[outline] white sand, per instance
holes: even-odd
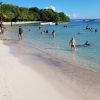
[[[22,21],[20,22],[12,22],[12,24],[27,24],[36,23],[40,23],[42,21]],[[11,25],[11,22],[3,22],[4,25]]]
[[[20,63],[18,59],[9,53],[9,48],[1,44],[0,45],[0,100],[72,100],[73,96],[69,98],[70,97],[66,98],[62,95],[50,84],[49,84],[47,80],[43,78],[40,74],[33,70],[31,68]],[[37,62],[35,62],[34,66],[40,66],[42,65]]]
[[[10,48],[2,44],[1,40],[0,47],[0,100],[100,100],[100,95],[99,97],[100,91],[100,83],[98,83],[98,79],[96,80],[97,84],[93,83],[95,85],[92,86],[97,86],[98,87],[94,88],[87,86],[92,84],[90,84],[86,85],[88,80],[88,78],[92,78],[90,77],[88,77],[86,72],[83,74],[87,76],[84,79],[85,80],[84,82],[84,86],[83,84],[81,85],[84,87],[80,88],[81,84],[79,87],[74,84],[79,80],[76,77],[74,82],[74,78],[73,76],[71,80],[70,78],[72,77],[64,77],[67,75],[61,75],[61,71],[57,69],[59,69],[58,67],[53,64],[48,63],[43,60],[40,61],[41,57],[34,57],[34,55],[32,59],[29,59],[29,63],[32,62],[32,64],[28,64],[28,63],[25,64],[19,59],[10,53]],[[80,70],[79,76],[82,76],[81,73],[82,71]],[[18,47],[19,51],[18,53],[16,49],[17,54],[21,52],[19,48]],[[73,73],[72,70],[71,68],[70,73]],[[25,56],[24,58],[23,57],[25,63]],[[32,50],[35,52],[38,52],[34,50]],[[56,69],[58,71],[53,71]],[[79,78],[81,82],[81,80],[83,79]],[[75,74],[76,76],[78,75],[76,74]],[[92,79],[89,80],[92,81]],[[99,88],[98,89],[98,90],[95,89]],[[28,60],[28,55],[27,58]],[[98,77],[100,78],[99,75]]]

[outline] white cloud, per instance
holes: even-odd
[[[65,14],[71,18],[79,18],[81,16],[77,13],[67,13]]]
[[[72,16],[72,18],[79,18],[79,14],[75,13],[73,13]]]
[[[56,11],[56,8],[54,6],[50,5],[49,7],[45,7],[45,9],[54,9],[52,10]]]
[[[71,16],[71,15],[67,13],[66,12],[66,16],[72,17]]]

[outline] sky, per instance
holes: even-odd
[[[51,8],[56,11],[59,12],[63,12],[71,18],[78,19],[76,18],[81,18],[96,19],[100,19],[100,11],[99,13],[100,9],[100,0],[0,0],[0,2],[6,3],[8,4],[12,4],[23,7],[29,7],[27,8],[32,7],[37,7],[41,9],[46,8]]]

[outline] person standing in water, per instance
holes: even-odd
[[[52,33],[52,37],[55,38],[56,33],[55,32],[53,29]]]
[[[19,40],[22,40],[22,36],[23,30],[20,25],[19,27],[19,31],[18,36]]]
[[[4,39],[4,29],[6,29],[3,24],[1,20],[0,25],[0,31],[1,39]]]
[[[71,37],[73,38],[69,41],[69,45],[71,46],[71,49],[75,49],[76,47],[76,43],[74,37]]]
[[[13,22],[11,20],[11,28],[13,26]]]

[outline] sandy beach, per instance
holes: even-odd
[[[31,68],[20,63],[20,61],[15,57],[10,54],[9,53],[9,48],[1,44],[0,49],[1,53],[0,54],[1,57],[0,62],[0,100],[28,100],[26,99],[31,100],[52,100],[50,99],[59,100],[65,100],[64,96],[63,96],[55,89],[53,87],[46,79],[37,72]],[[36,62],[35,64],[34,62],[34,66],[36,66],[41,65]]]
[[[67,62],[64,64],[57,60],[52,58],[47,54],[46,54],[34,47],[34,50],[30,51],[30,50],[26,48],[26,44],[22,41],[16,41],[12,40],[6,41],[8,40],[4,41],[0,41],[0,100],[100,100],[100,73],[96,72],[76,66],[74,66],[71,64]]]
[[[91,0],[77,0],[79,1],[73,0],[46,0],[44,3],[42,0],[38,0],[34,2],[33,0],[1,0],[0,3],[0,100],[100,100],[100,13],[97,12],[100,10],[100,0],[93,0],[91,3]]]
[[[42,21],[22,21],[18,22],[12,22],[12,25],[21,24],[31,24],[36,23],[40,23]],[[3,22],[4,25],[11,25],[11,22]]]
[[[15,40],[13,39],[8,39],[6,40],[0,40],[0,67],[0,100],[100,100],[100,73],[76,64],[75,62],[71,63],[66,61],[67,62],[63,62],[59,59],[58,59],[43,51],[35,45],[34,44],[30,46],[31,45],[27,43],[29,42]],[[31,22],[19,22],[18,24],[33,23]],[[10,23],[5,23],[5,25],[10,25]],[[32,48],[29,47],[33,46],[32,47]]]

